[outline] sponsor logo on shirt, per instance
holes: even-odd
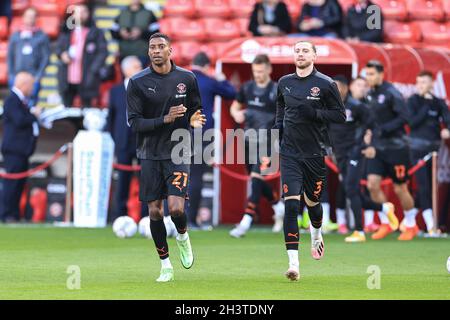
[[[380,94],[377,99],[379,104],[381,104],[385,102],[386,98],[384,94]]]

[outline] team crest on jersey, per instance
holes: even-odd
[[[186,85],[183,83],[179,83],[177,86],[177,91],[179,94],[183,94],[186,93]]]
[[[384,103],[384,102],[386,98],[384,94],[380,94],[378,97],[378,103],[380,104]]]
[[[311,96],[315,97],[319,96],[320,92],[320,89],[318,87],[314,87],[310,89],[310,92]]]

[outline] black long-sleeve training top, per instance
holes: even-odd
[[[137,158],[142,159],[164,160],[171,159],[172,148],[180,141],[171,141],[171,137],[174,130],[179,129],[186,129],[190,130],[190,119],[193,114],[201,108],[201,100],[197,82],[195,75],[190,71],[177,67],[172,61],[172,67],[170,72],[166,74],[160,74],[154,71],[151,66],[145,69],[131,78],[127,88],[127,115],[128,123],[137,134]],[[164,121],[164,116],[168,114],[170,107],[179,105],[183,103],[187,110],[184,117],[177,118],[174,122],[165,124]],[[186,154],[182,156],[190,156]]]
[[[359,151],[364,148],[364,143],[363,138],[367,129],[372,129],[373,125],[371,112],[365,104],[349,95],[346,96],[344,103],[346,110],[346,123],[334,123],[330,124],[330,135],[336,157],[346,157],[350,151],[357,150]]]
[[[331,78],[319,72],[314,68],[311,74],[305,77],[299,77],[296,73],[285,75],[279,80],[277,96],[277,111],[275,128],[282,130],[282,137],[280,154],[285,155],[304,158],[318,157],[326,155],[326,147],[330,146],[330,140],[328,134],[328,127],[329,123],[344,123],[346,120],[345,108],[335,83]]]
[[[374,121],[374,134],[372,139],[372,143],[375,147],[380,149],[401,147],[406,146],[406,141],[402,142],[402,139],[406,133],[404,126],[407,122],[409,113],[404,100],[401,94],[391,83],[383,82],[382,84],[371,89],[368,94],[367,98],[369,109],[371,110]]]
[[[410,137],[423,139],[431,142],[440,141],[441,121],[447,129],[450,129],[450,113],[445,101],[432,95],[432,99],[427,99],[417,94],[414,94],[408,99],[407,104],[411,116],[409,119],[409,123],[411,130]]]

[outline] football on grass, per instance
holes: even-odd
[[[121,216],[116,219],[113,223],[113,231],[117,237],[122,238],[128,238],[132,237],[136,234],[137,230],[137,225],[133,219],[131,217],[127,216]]]

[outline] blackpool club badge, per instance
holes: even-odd
[[[310,92],[311,96],[315,97],[319,96],[320,92],[320,89],[318,87],[314,87],[310,89]]]
[[[180,94],[182,94],[186,93],[186,85],[183,83],[179,83],[176,88],[177,88],[177,92]]]

